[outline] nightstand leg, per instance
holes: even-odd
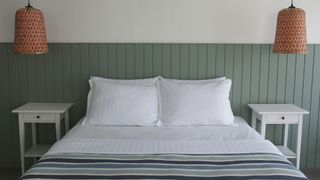
[[[56,139],[57,141],[60,140],[61,136],[61,125],[60,120],[56,120],[55,126],[56,130]]]
[[[21,119],[19,115],[19,129],[20,145],[20,152],[21,168],[21,174],[23,174],[25,170],[24,158],[25,144],[24,145],[25,139],[25,130],[24,123]]]
[[[252,111],[252,122],[251,122],[253,130],[254,129],[256,129],[256,115],[254,111]]]
[[[36,131],[36,124],[34,123],[32,123],[32,142],[34,146],[37,144]]]
[[[36,132],[36,123],[32,123],[31,125],[32,129],[32,143],[34,147],[37,143]],[[35,164],[36,161],[36,158],[33,158]]]
[[[65,135],[69,130],[69,112],[68,109],[65,113]]]
[[[296,166],[299,170],[300,164],[300,160],[301,146],[302,130],[303,116],[301,115],[299,116],[298,129],[297,136],[296,151]]]
[[[285,124],[284,127],[284,140],[283,144],[286,148],[288,144],[288,136],[289,124]]]
[[[263,138],[265,138],[266,130],[266,124],[262,119],[261,124],[261,132],[260,133]]]

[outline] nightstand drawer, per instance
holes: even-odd
[[[22,113],[21,115],[23,120],[26,121],[33,121],[31,122],[37,121],[44,122],[48,121],[46,122],[51,122],[55,121],[55,118],[56,114],[50,113]]]
[[[299,119],[299,115],[295,114],[267,114],[266,117],[266,123],[269,124],[297,124]]]

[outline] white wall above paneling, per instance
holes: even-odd
[[[276,17],[279,10],[290,5],[290,0],[31,0],[33,6],[42,10],[45,14],[45,18],[48,38],[49,42],[150,42],[169,43],[173,42],[186,43],[273,43],[275,31]],[[0,5],[0,42],[12,42],[14,35],[14,15],[16,10],[26,5],[26,0],[1,0]],[[307,14],[307,23],[308,43],[320,43],[320,0],[296,0],[295,5],[304,9]]]

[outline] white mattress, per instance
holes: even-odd
[[[235,117],[235,125],[228,126],[170,127],[128,127],[106,126],[84,126],[79,123],[61,140],[56,143],[49,151],[48,154],[61,153],[91,153],[114,154],[149,154],[170,153],[195,154],[250,153],[272,153],[281,154],[275,146],[270,142],[265,140],[240,117]]]

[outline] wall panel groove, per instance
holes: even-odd
[[[127,44],[123,43],[99,44],[86,43],[76,44],[49,44],[50,54],[35,56],[29,56],[13,55],[11,43],[0,43],[0,142],[3,148],[0,148],[0,167],[19,167],[19,148],[17,115],[11,113],[12,109],[22,104],[30,101],[39,102],[75,102],[70,114],[72,126],[84,115],[86,110],[87,93],[89,89],[88,80],[89,76],[100,76],[112,78],[127,79],[150,77],[161,75],[168,78],[185,79],[203,79],[224,76],[233,80],[233,85],[230,95],[231,102],[234,113],[241,116],[250,123],[251,112],[247,107],[247,103],[293,103],[306,109],[312,113],[304,118],[301,167],[320,167],[320,134],[319,130],[320,102],[320,45],[309,45],[309,53],[305,55],[280,55],[272,54],[272,45],[246,44],[153,44],[149,43],[143,44],[135,43]],[[54,142],[54,129],[49,125],[41,125],[39,128],[40,142]],[[268,126],[267,137],[277,143],[282,143],[282,126]],[[289,145],[295,150],[296,127],[291,127]]]

